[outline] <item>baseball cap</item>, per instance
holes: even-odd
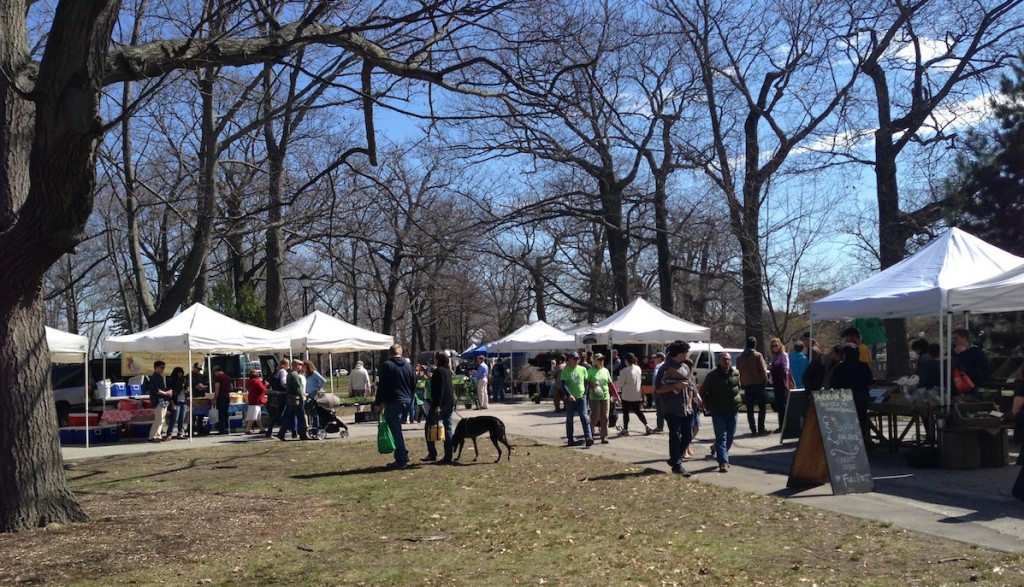
[[[605,356],[601,353],[596,353],[592,356],[593,360],[604,360]]]
[[[666,357],[665,353],[660,351],[656,353],[655,352],[655,357],[658,358],[665,359]]]
[[[576,359],[578,360],[580,358],[578,353],[574,351],[569,353],[566,356],[567,359]]]

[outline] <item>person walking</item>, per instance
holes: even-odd
[[[292,369],[287,373],[286,392],[286,406],[281,427],[276,436],[279,440],[284,441],[286,432],[297,432],[300,439],[304,441],[309,440],[303,406],[303,399],[305,395],[305,382],[302,373],[304,366],[301,361],[297,360],[292,365]]]
[[[443,425],[445,433],[443,444],[443,458],[440,462],[450,464],[452,460],[452,416],[455,405],[455,400],[452,382],[452,373],[450,369],[450,359],[447,353],[438,351],[434,357],[435,367],[432,372],[430,382],[431,408],[427,414],[426,431],[439,423]],[[437,461],[436,441],[429,440],[429,431],[427,443],[428,454],[422,461]]]
[[[611,380],[610,372],[605,366],[605,358],[603,354],[598,353],[593,356],[594,365],[588,369],[587,380],[589,407],[591,415],[591,430],[597,429],[600,433],[600,440],[602,444],[607,444],[611,395],[609,387]]]
[[[661,395],[653,392],[651,395],[653,406],[656,412],[656,426],[652,432],[661,433],[664,431],[664,412],[663,399]],[[652,388],[657,380],[660,371],[666,361],[665,353],[659,351],[655,354],[654,361],[654,366],[652,376]],[[652,407],[649,404],[648,408]]]
[[[416,383],[416,378],[411,362],[402,356],[403,348],[401,344],[393,344],[389,350],[389,358],[381,365],[378,386],[374,402],[375,407],[378,411],[383,409],[385,419],[394,439],[395,444],[394,461],[388,464],[389,468],[405,469],[408,465],[409,457],[402,431],[401,418],[410,408]],[[486,387],[483,392],[486,398]]]
[[[288,373],[292,362],[287,358],[283,358],[278,365],[278,370],[270,380],[269,385],[270,389],[273,393],[273,402],[268,402],[270,415],[268,426],[264,433],[267,438],[272,436],[274,428],[279,426],[283,427],[287,403],[287,396],[286,389]]]
[[[496,360],[492,369],[493,383],[493,391],[494,401],[499,402],[505,402],[505,384],[507,373],[507,368],[504,362],[500,358]]]
[[[243,434],[253,434],[253,427],[259,425],[258,433],[265,433],[261,421],[263,407],[266,403],[267,399],[267,385],[261,380],[259,371],[254,369],[249,372],[246,384],[247,397],[246,424]]]
[[[593,445],[592,431],[590,426],[587,401],[585,397],[586,393],[587,369],[579,364],[580,356],[577,352],[572,352],[567,355],[566,365],[561,372],[561,380],[565,391],[564,396],[566,411],[566,426],[567,446],[574,446],[578,444],[574,438],[574,420],[577,416],[580,420],[583,432],[585,447],[589,447]]]
[[[700,389],[704,404],[710,413],[715,437],[713,446],[720,473],[728,472],[730,464],[729,453],[733,444],[741,401],[740,394],[740,372],[732,366],[732,359],[729,353],[724,352],[719,354],[716,368],[706,375]]]
[[[623,427],[620,436],[626,436],[630,435],[629,428],[630,414],[634,414],[644,426],[646,434],[650,434],[654,431],[649,427],[646,417],[641,408],[643,400],[641,389],[642,372],[636,357],[633,353],[626,353],[623,357],[624,364],[616,380],[616,384],[621,394],[622,404]]]
[[[554,410],[557,413],[563,411],[563,405],[565,393],[563,383],[561,379],[561,374],[566,364],[566,358],[564,354],[559,354],[556,359],[554,368],[552,370],[552,377],[553,381],[552,388],[552,395]]]
[[[349,375],[350,397],[360,397],[368,395],[370,388],[370,380],[368,371],[365,369],[362,361],[357,361],[352,371]]]
[[[691,440],[693,410],[695,390],[691,384],[690,370],[683,362],[689,351],[689,345],[684,342],[673,342],[666,350],[666,360],[659,371],[655,384],[655,393],[661,395],[663,403],[669,439],[669,464],[673,473],[687,477],[691,476],[682,466],[683,458]]]
[[[848,343],[841,348],[842,360],[835,368],[832,374],[831,381],[832,389],[851,389],[860,427],[865,445],[869,446],[871,442],[871,431],[867,413],[869,403],[870,387],[874,381],[870,366],[861,360],[861,354],[858,348],[851,343]]]
[[[763,435],[768,433],[765,428],[766,408],[766,387],[768,382],[767,367],[764,357],[756,350],[757,344],[756,338],[750,336],[746,342],[745,348],[735,362],[740,375],[740,381],[743,391],[748,423],[751,435]],[[757,406],[757,423],[755,427],[754,406]]]

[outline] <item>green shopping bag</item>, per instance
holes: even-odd
[[[393,453],[396,449],[395,442],[390,429],[386,421],[382,412],[379,417],[377,441],[378,447],[378,452],[381,454],[388,454]]]

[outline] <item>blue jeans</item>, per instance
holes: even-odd
[[[301,439],[308,439],[305,415],[302,405],[295,406],[287,404],[283,414],[281,426],[277,436],[278,438],[283,440],[287,431],[297,431]]]
[[[588,403],[585,398],[581,398],[574,401],[566,401],[566,435],[569,443],[574,443],[574,418],[578,415],[582,424],[584,438],[588,440],[592,440],[592,434],[590,426],[588,408]]]
[[[711,411],[711,416],[715,438],[713,447],[714,446],[716,453],[717,461],[720,465],[725,464],[729,464],[729,451],[733,444],[738,418],[738,412],[728,415],[722,415]]]
[[[168,436],[170,436],[174,426],[177,425],[178,429],[178,435],[181,436],[185,435],[185,428],[187,421],[189,402],[176,401],[176,406],[175,419],[168,431]]]
[[[427,412],[426,427],[428,428],[434,425],[439,421],[444,426],[445,434],[445,439],[443,443],[444,461],[452,461],[452,418],[454,407],[442,411],[438,414],[431,409]],[[437,458],[436,442],[427,441],[428,457]]]
[[[677,416],[666,413],[664,417],[668,428],[669,452],[669,457],[668,464],[674,469],[681,468],[685,451],[691,441],[692,423],[692,416]]]
[[[410,402],[405,402],[393,402],[385,404],[384,415],[389,428],[390,428],[395,444],[394,459],[397,464],[404,465],[408,463],[409,458],[402,431],[402,417],[410,411]]]

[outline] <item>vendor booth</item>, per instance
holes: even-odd
[[[812,339],[814,322],[833,319],[878,318],[898,318],[936,316],[943,332],[951,330],[953,303],[964,304],[959,311],[967,310],[968,294],[960,294],[962,302],[957,302],[956,288],[969,290],[968,286],[1022,267],[1024,260],[954,227],[911,256],[857,284],[811,303]],[[874,431],[895,450],[899,442],[914,428],[916,441],[921,442],[921,430],[934,431],[938,426],[937,415],[945,409],[947,426],[957,421],[957,414],[951,410],[949,389],[942,389],[936,398],[908,385],[891,393],[894,388],[880,389],[872,397],[871,411],[876,417],[886,422],[885,429],[878,425]],[[949,374],[950,362],[943,356],[943,372]]]
[[[263,329],[237,321],[213,310],[200,303],[196,303],[167,321],[144,331],[128,335],[109,337],[104,341],[104,351],[142,351],[151,353],[172,352],[186,352],[191,365],[193,352],[200,352],[207,356],[207,373],[209,373],[209,355],[217,353],[239,353],[251,351],[281,351],[291,348],[291,341],[288,335]],[[194,434],[197,416],[209,411],[209,400],[192,398],[189,405],[191,414],[190,439]],[[191,370],[187,369],[189,390],[194,388]],[[138,422],[132,417],[131,424],[141,429],[145,422]],[[238,411],[240,402],[232,402],[232,409]],[[235,395],[234,400],[244,399]],[[244,411],[244,401],[240,409]]]
[[[571,350],[576,348],[575,337],[539,320],[521,327],[504,337],[486,345],[488,352],[496,355],[519,353],[532,353],[557,350]],[[513,369],[511,381],[511,390],[516,390],[516,373]],[[529,395],[526,389],[528,382],[523,382],[523,395]],[[537,390],[539,398],[541,390]]]
[[[291,341],[290,352],[302,352],[307,358],[310,352],[328,354],[329,372],[333,372],[332,353],[340,353],[387,350],[394,344],[394,337],[364,329],[320,311],[316,310],[310,314],[274,331],[289,337]]]
[[[60,434],[61,442],[69,444],[83,444],[88,448],[92,442],[103,442],[116,440],[117,436],[101,428],[91,415],[89,409],[90,395],[89,358],[89,341],[87,337],[51,328],[44,327],[51,363],[75,363],[82,362],[84,366],[83,384],[85,401],[83,414],[70,414],[69,419],[69,426],[61,429]]]

